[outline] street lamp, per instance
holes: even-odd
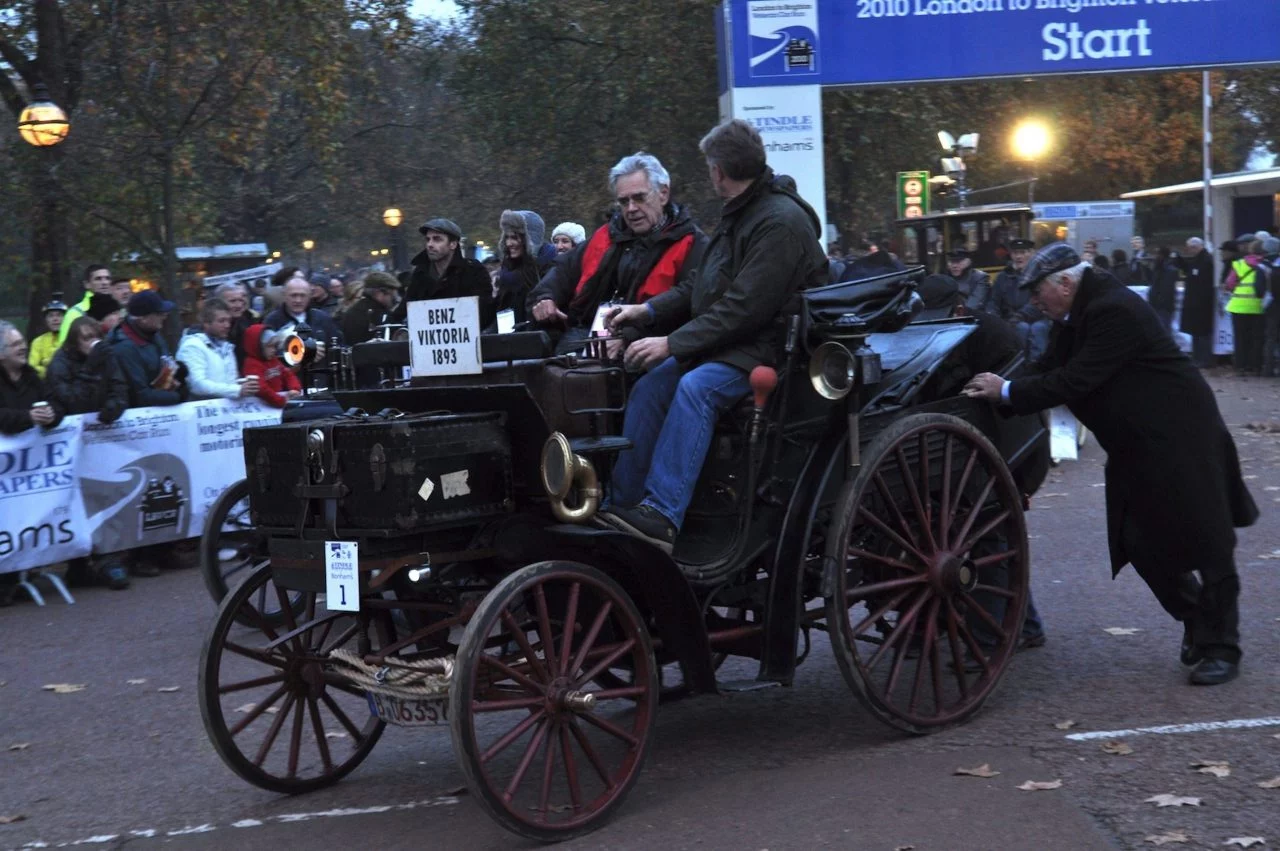
[[[306,253],[307,274],[309,278],[312,271],[312,252],[315,246],[314,240],[310,239],[305,239],[302,243],[302,247]]]
[[[403,268],[405,264],[403,241],[401,237],[400,225],[403,221],[403,214],[399,208],[389,207],[382,213],[382,221],[391,230],[391,265],[397,270]]]
[[[1015,127],[1011,140],[1011,147],[1015,158],[1029,164],[1033,173],[1028,182],[1028,207],[1034,203],[1034,187],[1038,178],[1034,175],[1035,165],[1047,152],[1051,143],[1051,136],[1048,126],[1040,120],[1028,118]]]
[[[958,140],[946,131],[939,131],[937,135],[940,145],[946,156],[941,158],[941,164],[946,176],[954,182],[954,191],[961,207],[965,207],[970,193],[965,181],[967,169],[964,158],[976,155],[981,134],[971,132],[961,135]]]
[[[69,133],[70,125],[65,112],[51,101],[45,84],[36,84],[33,89],[31,102],[20,112],[18,124],[19,133],[24,140],[34,146],[44,148],[59,144]]]

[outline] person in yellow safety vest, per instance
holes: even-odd
[[[27,361],[43,380],[48,367],[58,347],[58,340],[60,328],[68,308],[62,301],[56,299],[44,305],[43,314],[47,331],[32,340]]]
[[[112,294],[112,279],[111,274],[107,266],[99,264],[93,264],[86,268],[84,276],[84,295],[80,302],[71,306],[64,318],[58,338],[59,345],[65,342],[69,329],[74,320],[83,315],[87,315],[92,297],[94,293]]]
[[[1257,375],[1261,373],[1263,348],[1265,339],[1264,298],[1268,297],[1267,271],[1262,266],[1259,246],[1252,243],[1246,247],[1234,241],[1227,241],[1221,247],[1221,251],[1233,253],[1224,288],[1230,295],[1225,310],[1231,315],[1234,344],[1233,363],[1238,374]]]

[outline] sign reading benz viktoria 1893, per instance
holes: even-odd
[[[407,318],[410,337],[412,376],[466,375],[482,373],[478,297],[471,296],[461,298],[412,301],[408,303]]]
[[[732,47],[732,73],[721,77],[721,88],[809,84],[844,86],[1045,74],[1227,66],[1280,62],[1275,34],[1280,32],[1280,0],[728,0],[729,31],[721,36],[722,49]],[[945,26],[945,43],[965,49],[920,49],[921,26],[934,29]],[[1259,37],[1242,37],[1241,23]],[[980,49],[973,46],[993,44],[994,38],[1000,49]]]

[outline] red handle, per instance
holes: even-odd
[[[766,407],[769,397],[776,388],[778,380],[776,369],[762,365],[754,368],[750,373],[749,382],[753,393],[755,410],[760,411]]]

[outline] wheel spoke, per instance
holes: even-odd
[[[362,699],[366,699],[366,691],[353,684],[344,677],[334,672],[324,672],[323,677],[327,689],[331,688],[346,694]]]
[[[877,488],[883,501],[890,509],[894,519],[902,533],[909,538],[912,536],[911,526],[907,521],[890,489],[884,479],[880,471],[876,470],[873,474],[873,481]]]
[[[582,810],[581,792],[577,770],[576,760],[573,756],[570,741],[570,735],[567,724],[561,724],[558,730],[563,760],[565,767],[570,796],[574,812],[578,813]]]
[[[493,744],[478,758],[481,764],[486,763],[502,751],[526,732],[532,726],[546,717],[544,709],[530,714]]]
[[[275,668],[280,668],[284,665],[285,660],[266,651],[249,648],[228,640],[223,642],[223,648],[243,657],[256,661]]]
[[[986,653],[976,639],[962,617],[961,618],[949,597],[946,602],[950,616],[954,618],[958,629],[972,657],[982,666],[984,674],[990,674],[991,668]],[[963,666],[963,662],[957,663]]]
[[[940,538],[944,546],[948,546],[950,541],[950,529],[954,523],[961,499],[978,457],[978,447],[971,447],[970,451],[960,478],[954,490],[949,494],[950,504],[949,510],[944,519],[944,526]]]
[[[218,686],[218,694],[225,694],[245,690],[275,683],[282,682],[285,678],[284,674],[280,673],[249,680]]]
[[[919,573],[918,569],[904,562],[860,548],[851,547],[847,549],[847,554],[861,559],[865,559],[889,566],[899,570],[905,571],[914,574]]]
[[[541,705],[545,702],[545,698],[540,696],[522,697],[503,700],[473,700],[471,712],[476,713],[502,712],[520,709],[531,709]]]
[[[362,731],[358,729],[346,713],[328,693],[321,693],[321,699],[325,705],[353,739],[358,744],[363,741],[364,735]]]
[[[886,651],[892,648],[908,631],[907,627],[913,623],[920,610],[929,599],[931,595],[923,592],[907,613],[900,617],[894,629],[868,661],[865,667],[868,671],[872,670]]]
[[[495,656],[486,653],[480,655],[479,659],[481,663],[497,669],[511,679],[524,687],[530,694],[545,695],[545,686],[535,682],[528,677],[507,665]]]
[[[928,580],[923,574],[916,574],[912,576],[879,582],[866,585],[860,585],[848,590],[845,597],[849,601],[864,599],[879,593],[900,589],[922,584]]]
[[[543,682],[550,682],[551,678],[538,655],[530,644],[526,632],[517,622],[512,614],[505,607],[501,613],[501,619],[516,642],[537,677]]]
[[[554,760],[559,724],[553,719],[548,719],[549,731],[545,738],[542,780],[542,786],[537,813],[538,820],[545,823],[547,819],[551,788],[553,778]]]
[[[357,621],[353,621],[350,625],[341,632],[326,648],[322,640],[319,644],[319,656],[327,656],[335,649],[346,643],[358,633],[362,630],[362,625]],[[334,623],[337,621],[332,621],[329,623]]]
[[[869,522],[892,540],[897,546],[911,554],[922,563],[927,563],[929,560],[914,544],[910,543],[895,532],[881,519],[864,507],[859,506],[857,513]]]
[[[989,476],[979,495],[978,499],[974,501],[963,525],[953,541],[957,542],[966,540],[972,527],[983,507],[995,484],[995,478]],[[960,552],[967,552],[967,550],[956,550]]]
[[[904,599],[912,593],[913,588],[907,588],[891,599],[874,612],[868,615],[856,626],[852,629],[851,634],[854,640],[873,624],[882,618],[891,610],[898,608]]]
[[[246,728],[284,695],[287,689],[287,685],[282,685],[263,701],[256,703],[243,719],[228,729],[229,735],[233,738]]]
[[[576,686],[580,687],[585,683],[594,679],[603,671],[609,667],[618,659],[632,650],[636,643],[635,639],[631,638],[619,645],[576,681]]]
[[[612,609],[612,601],[606,601],[601,608],[581,644],[566,675],[572,677],[575,672],[580,670],[589,652],[591,652],[602,628]]]
[[[574,719],[570,719],[567,724],[571,732],[608,791],[612,792],[615,785],[594,747],[587,736],[579,727]]]
[[[633,748],[637,747],[640,743],[636,737],[612,723],[588,711],[577,716],[584,721],[621,740]]]
[[[548,728],[551,723],[551,719],[543,718],[538,725],[519,763],[513,776],[504,792],[504,798],[509,804],[522,781],[534,757],[539,746],[546,736]]]
[[[1008,599],[1014,599],[1018,596],[1017,593],[1008,589],[990,585],[981,584],[974,586],[974,591],[980,591],[996,595]]]
[[[291,602],[287,591],[281,586],[272,582],[280,609],[290,633],[296,632],[298,627]],[[296,652],[301,653],[303,649],[301,641],[296,635],[290,639]]]
[[[560,655],[559,675],[567,676],[571,673],[567,670],[569,663],[574,630],[577,624],[576,618],[580,592],[581,583],[575,581],[570,588],[569,598],[562,626],[563,634]],[[550,753],[550,738],[548,744],[548,753]]]
[[[940,638],[938,634],[937,619],[941,605],[937,600],[933,609],[928,629],[934,635],[929,642],[929,658],[935,705],[935,716],[942,714],[945,703],[941,658],[941,652],[939,648]]]
[[[596,691],[590,693],[595,699],[597,703],[617,699],[638,697],[644,695],[649,689],[645,686],[638,686],[633,686]]]
[[[1003,562],[1019,554],[1018,549],[1011,548],[1000,552],[978,558],[973,560],[974,565],[979,568],[986,567]]]
[[[992,615],[967,593],[962,591],[960,594],[966,604],[966,607],[971,609],[995,634],[999,641],[1003,641],[1007,638],[1007,634],[1001,624],[995,620]]]
[[[552,672],[558,670],[554,645],[553,634],[551,630],[545,593],[544,583],[539,583],[534,586],[534,593],[538,617],[538,627],[547,669]]]
[[[963,699],[968,699],[968,691],[967,672],[965,668],[964,658],[959,641],[959,634],[956,623],[958,618],[955,611],[948,601],[947,610],[947,621],[949,644],[952,657],[952,666]]]
[[[929,605],[928,612],[925,618],[925,627],[916,668],[908,701],[907,711],[910,715],[915,713],[919,698],[919,694],[927,664],[926,653],[930,651],[933,643],[936,614],[940,604],[936,596]]]
[[[905,643],[900,643],[894,649],[894,653],[893,660],[890,666],[889,674],[884,687],[883,692],[887,701],[891,701],[891,696],[895,689],[902,669],[902,665],[906,658],[907,650]]]
[[[955,551],[959,554],[967,553],[975,546],[986,536],[999,526],[1009,519],[1011,515],[1011,510],[1005,509],[983,525],[978,531],[972,534],[967,538],[962,546]]]
[[[294,706],[294,721],[291,733],[287,778],[296,778],[301,748],[304,719],[304,701],[296,700]]]
[[[314,698],[308,697],[307,701],[310,717],[311,725],[314,731],[317,745],[323,764],[324,774],[330,774],[333,770],[333,765],[331,757],[319,711],[318,701]]]
[[[945,543],[948,539],[949,525],[950,495],[951,478],[953,454],[953,436],[949,433],[945,435],[942,465],[942,480],[940,494],[938,540]]]
[[[937,547],[933,539],[930,518],[923,504],[915,479],[909,466],[902,445],[898,444],[895,448],[895,457],[911,503],[928,547],[930,551],[936,551]],[[922,444],[922,456],[921,461],[924,466],[924,472],[927,477],[927,446]],[[927,435],[921,434],[922,440]]]
[[[288,716],[295,702],[294,694],[288,694],[284,705],[274,719],[272,724],[253,761],[254,765],[260,768],[272,746],[284,722]]]

